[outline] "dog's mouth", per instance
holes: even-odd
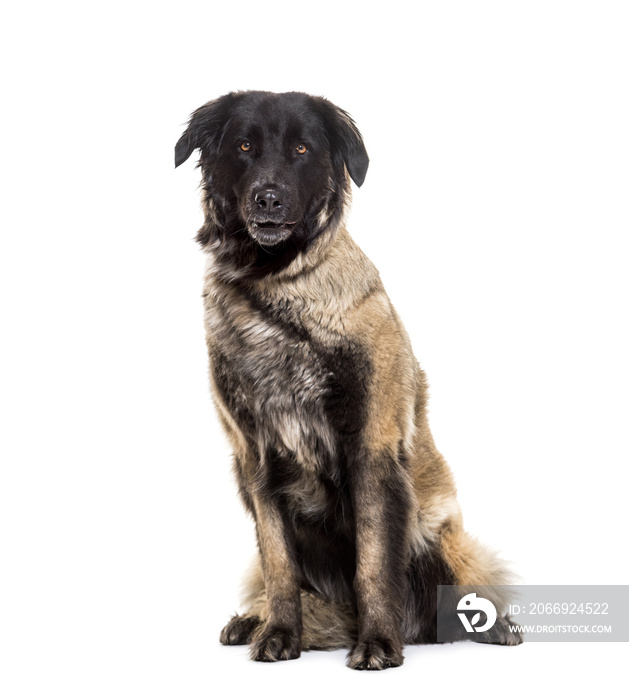
[[[248,226],[248,232],[253,239],[261,245],[266,246],[272,246],[277,245],[285,241],[291,236],[293,228],[297,222],[280,222],[268,220],[260,220],[258,221],[251,221]]]

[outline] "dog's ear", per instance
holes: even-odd
[[[208,152],[217,146],[224,127],[229,118],[229,113],[235,96],[231,93],[207,103],[193,112],[187,127],[175,146],[175,168],[187,160],[195,149],[199,149],[203,152]]]
[[[348,113],[333,104],[324,98],[315,98],[318,112],[322,116],[325,123],[333,159],[334,167],[345,165],[352,179],[359,188],[365,179],[369,163],[369,158],[361,135],[353,120]]]

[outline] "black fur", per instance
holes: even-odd
[[[217,268],[223,268],[224,274],[242,279],[253,279],[284,269],[300,252],[304,253],[324,229],[338,223],[346,198],[344,168],[359,187],[364,181],[369,161],[362,139],[349,115],[324,99],[296,92],[277,95],[265,92],[230,93],[194,111],[188,127],[175,147],[175,167],[185,162],[196,148],[201,152],[199,164],[203,168],[206,204],[215,212],[215,218],[206,221],[196,238],[203,246],[217,243]],[[268,172],[272,177],[299,183],[291,203],[291,219],[299,220],[290,237],[270,251],[253,240],[247,232],[247,217],[243,215],[243,193],[251,184],[251,177],[259,177],[261,164],[268,155],[277,133],[282,133],[283,142],[280,146],[284,157],[280,163],[277,159],[277,145],[273,148],[274,160]],[[325,208],[334,213],[324,227],[317,223],[317,218]],[[294,146],[303,141],[307,142],[308,149],[305,156],[295,155]],[[239,143],[247,140],[253,144],[250,153],[239,152]],[[259,185],[277,184],[263,179]]]
[[[438,586],[453,586],[456,582],[452,572],[440,555],[438,549],[434,548],[420,556],[413,556],[407,572],[409,588],[409,595],[405,598],[406,612],[404,617],[405,623],[403,632],[405,639],[413,643],[437,643],[437,618]],[[457,618],[452,628],[452,641],[461,638],[459,622]]]

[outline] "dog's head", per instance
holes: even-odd
[[[325,99],[300,93],[239,92],[228,94],[197,109],[175,148],[175,167],[185,162],[196,148],[200,150],[199,164],[202,168],[206,221],[197,238],[204,245],[213,244],[226,265],[253,273],[280,269],[312,243],[322,232],[339,225],[349,190],[348,174],[359,187],[364,181],[369,161],[361,136],[350,116]]]

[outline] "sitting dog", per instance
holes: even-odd
[[[195,110],[175,149],[176,167],[199,148],[205,222],[196,237],[209,258],[203,296],[211,381],[218,414],[233,448],[235,471],[243,503],[255,520],[260,562],[249,578],[245,614],[232,618],[220,635],[222,644],[249,644],[253,660],[270,661],[298,658],[302,649],[350,648],[347,665],[356,669],[380,669],[402,665],[404,643],[436,642],[437,585],[497,585],[509,581],[503,564],[464,531],[451,472],[433,442],[426,417],[427,385],[404,328],[386,294],[377,270],[344,229],[344,217],[350,200],[351,180],[359,187],[365,179],[369,160],[360,134],[349,115],[325,99],[300,93],[238,92],[223,96]],[[492,629],[476,635],[476,641],[517,645],[522,638],[509,630],[508,618],[501,614]],[[450,641],[466,637],[465,628],[452,625]]]

